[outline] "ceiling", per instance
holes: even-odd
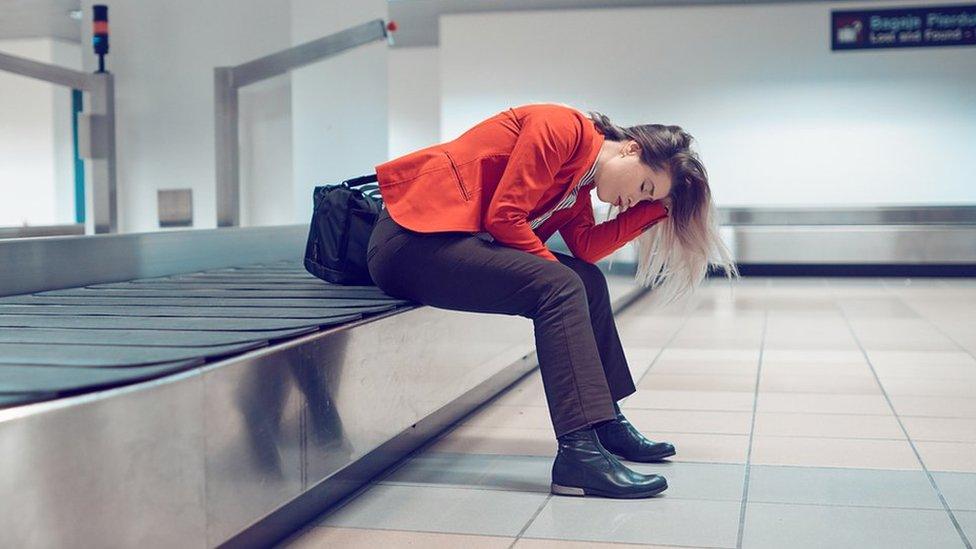
[[[635,7],[646,6],[676,6],[730,4],[759,4],[763,3],[784,4],[825,0],[388,0],[389,18],[397,22],[399,29],[394,36],[394,47],[437,46],[439,37],[438,16],[442,14],[505,11],[560,9]],[[39,37],[52,37],[80,43],[82,21],[71,19],[68,15],[70,11],[80,9],[80,0],[0,0],[0,39]],[[86,20],[91,16],[86,14]]]
[[[438,15],[445,14],[502,11],[576,9],[589,8],[652,7],[733,4],[778,4],[805,3],[831,0],[388,0],[389,18],[395,21],[399,28],[394,35],[394,47],[437,46],[439,37]]]
[[[0,39],[10,39],[43,37],[56,38],[67,41],[81,42],[81,21],[71,19],[68,14],[73,10],[80,9],[80,0],[0,0]]]

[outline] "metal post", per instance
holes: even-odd
[[[81,155],[92,163],[92,191],[94,231],[98,233],[118,233],[116,186],[116,176],[114,82],[112,74],[106,72],[90,74],[58,66],[0,53],[0,71],[6,71],[70,88],[89,92],[89,112],[79,117],[79,146]]]
[[[216,177],[217,227],[231,227],[240,225],[239,145],[238,102],[238,88],[234,82],[233,67],[217,67],[214,74],[215,89]]]
[[[101,72],[88,75],[91,84],[90,91],[90,115],[99,117],[101,122],[97,138],[101,141],[99,148],[103,154],[90,158],[92,173],[92,191],[94,227],[95,233],[118,233],[116,173],[116,165],[114,109],[114,79],[112,73]]]
[[[238,90],[244,86],[287,73],[294,69],[338,54],[342,52],[379,39],[391,40],[388,30],[392,33],[396,28],[394,23],[387,24],[380,18],[364,24],[232,67],[218,67],[214,69],[215,96],[215,154],[216,168],[215,193],[217,204],[217,227],[238,226],[240,221],[239,135],[238,119]]]

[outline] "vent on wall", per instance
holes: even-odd
[[[192,214],[192,189],[171,189],[169,190],[158,190],[158,207],[159,225],[162,228],[175,227],[190,227],[193,225]]]

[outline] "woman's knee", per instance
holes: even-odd
[[[591,299],[598,298],[609,295],[609,289],[607,280],[604,272],[599,267],[594,264],[584,262],[586,266],[578,273],[585,286],[588,295]]]
[[[609,294],[608,283],[605,274],[601,268],[593,263],[587,262],[571,256],[566,256],[562,259],[565,266],[575,272],[577,276],[581,281],[589,298],[592,300]]]
[[[585,296],[586,292],[586,288],[584,282],[576,270],[564,264],[560,263],[549,262],[549,264],[544,266],[542,274],[540,278],[541,291],[541,295],[544,300],[555,298],[564,298],[573,294],[580,294]]]

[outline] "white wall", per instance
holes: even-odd
[[[292,159],[291,75],[282,75],[244,88],[239,93],[240,144],[241,226],[281,225],[294,222],[290,192],[293,182]]]
[[[157,193],[158,189],[193,188],[194,228],[215,228],[213,67],[235,65],[387,15],[385,0],[372,0],[351,5],[340,1],[293,0],[272,2],[219,0],[204,2],[178,0],[163,3],[131,2],[111,6],[111,51],[106,61],[116,80],[119,225],[122,232],[158,231]],[[243,89],[240,97],[241,225],[307,223],[311,212],[313,186],[365,173],[388,158],[387,43],[379,41],[293,72]],[[85,67],[93,71],[97,58],[86,48]],[[90,15],[91,0],[82,6]]]
[[[74,178],[71,109],[71,92],[68,88],[0,71],[0,182],[0,226],[42,225],[74,223]],[[81,54],[79,45],[47,38],[0,40],[0,52],[80,70]]]
[[[513,104],[553,100],[605,113],[619,125],[658,123],[681,125],[695,137],[711,178],[713,194],[720,206],[976,204],[973,166],[976,149],[976,63],[973,46],[850,52],[830,52],[829,19],[831,9],[855,9],[850,3],[773,4],[460,14],[440,17],[441,139],[450,140],[474,123]],[[886,2],[886,6],[948,3],[945,1]]]
[[[158,230],[157,190],[161,189],[192,188],[194,228],[216,227],[215,187],[213,69],[217,66],[235,65],[289,46],[291,17],[288,1],[228,0],[173,0],[166,2],[120,2],[111,5],[109,13],[111,33],[107,67],[116,77],[116,125],[119,232],[138,232]],[[286,116],[291,96],[287,77],[244,90],[241,97],[242,185],[243,220],[258,224],[283,222],[283,209],[287,211],[288,193],[280,190],[290,186],[290,123]],[[98,66],[90,45],[90,24],[82,25],[85,68],[91,72]],[[92,0],[82,0],[86,21],[90,21]],[[260,209],[247,211],[257,203]]]
[[[395,158],[424,147],[440,142],[440,84],[439,47],[415,47],[413,48],[392,48],[389,55],[389,158]]]
[[[388,46],[386,40],[378,40],[294,71],[292,75],[292,129],[294,183],[292,197],[295,223],[308,223],[312,212],[312,194],[315,186],[339,181],[373,172],[373,167],[388,158]],[[353,3],[334,0],[292,0],[292,44],[296,45],[377,19],[388,18],[386,0],[367,0]]]
[[[533,101],[558,101],[605,112],[620,124],[655,122],[680,124],[697,137],[719,205],[839,205],[973,203],[976,198],[967,163],[976,142],[976,57],[968,47],[830,53],[827,21],[832,7],[852,8],[847,2],[462,14],[442,16],[440,48],[390,49],[381,41],[243,91],[241,103],[243,224],[304,223],[311,212],[311,190],[316,184],[359,175],[383,160],[452,138],[477,121],[508,106]],[[117,80],[120,229],[126,232],[157,229],[156,189],[192,187],[196,228],[215,226],[212,67],[234,64],[385,15],[387,2],[376,0],[351,5],[340,2],[228,0],[201,3],[179,0],[164,4],[128,2],[112,6],[112,50],[107,61]],[[74,211],[70,204],[51,202],[52,195],[73,200],[73,191],[41,186],[24,198],[53,212],[31,222],[45,223]],[[66,166],[46,160],[27,163],[66,185]],[[96,65],[87,34],[82,40],[86,71]],[[37,93],[9,93],[3,84],[0,94],[36,100]],[[3,116],[5,132],[24,109]],[[0,185],[25,177],[4,175]],[[23,205],[11,208],[15,217],[27,211]],[[19,142],[33,130],[17,132]]]
[[[72,92],[68,88],[60,86],[52,86],[54,117],[54,160],[55,181],[54,185],[55,199],[55,219],[57,223],[76,223],[74,150]],[[50,40],[50,62],[56,65],[77,70],[82,69],[82,56],[80,44],[58,40]]]

